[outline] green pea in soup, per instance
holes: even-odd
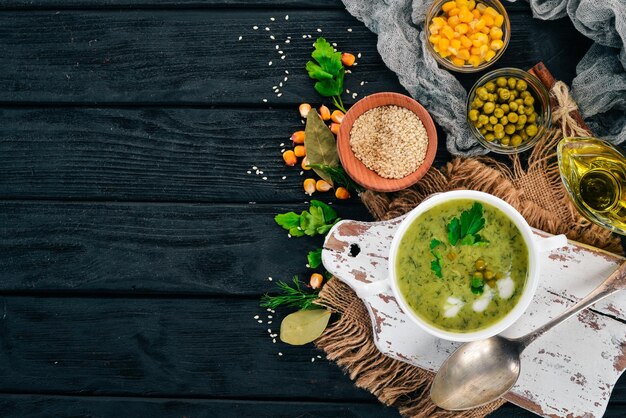
[[[491,205],[467,199],[457,199],[440,204],[423,213],[412,222],[400,242],[396,260],[396,274],[399,289],[408,304],[420,318],[439,329],[455,332],[473,332],[487,327],[497,322],[509,313],[517,303],[525,287],[528,270],[528,249],[521,233],[517,227],[502,211]]]

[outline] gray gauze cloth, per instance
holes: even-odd
[[[425,106],[447,135],[447,148],[454,155],[479,155],[487,152],[474,138],[468,129],[465,117],[467,92],[450,72],[438,67],[437,63],[427,50],[424,27],[427,12],[433,0],[342,0],[348,11],[378,35],[377,48],[387,66],[398,75],[400,82],[415,99]],[[595,42],[576,68],[576,76],[572,84],[572,93],[588,125],[595,135],[615,144],[626,141],[626,0],[529,0],[535,18],[549,20],[569,16],[577,29]]]

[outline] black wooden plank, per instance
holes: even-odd
[[[183,294],[260,295],[275,287],[267,278],[290,280],[295,273],[307,278],[312,270],[306,268],[306,253],[321,246],[322,238],[287,238],[287,232],[275,224],[273,218],[276,214],[293,210],[297,212],[309,208],[304,203],[284,206],[269,205],[104,204],[98,203],[12,202],[0,202],[0,292],[46,291],[151,294]],[[334,205],[342,218],[369,219],[364,207],[357,202]]]
[[[313,172],[305,172],[302,177],[300,167],[285,167],[280,150],[291,146],[290,136],[294,131],[303,129],[296,106],[289,110],[213,109],[184,108],[180,109],[89,109],[78,108],[0,109],[0,198],[25,199],[45,198],[50,199],[223,202],[300,202],[307,197],[302,188],[303,179]],[[450,159],[442,139],[436,162],[440,164]],[[264,173],[256,175],[255,166]],[[326,193],[324,199],[333,195]]]
[[[0,328],[2,335],[0,346],[0,393],[21,393],[204,398],[208,397],[279,400],[362,401],[373,401],[372,395],[356,388],[337,366],[317,357],[320,353],[311,346],[297,347],[272,342],[267,329],[278,332],[281,315],[277,313],[271,325],[267,324],[267,311],[258,307],[258,300],[200,299],[52,298],[0,297]],[[264,324],[258,324],[254,317],[260,314]]]
[[[93,11],[31,12],[8,12],[0,14],[0,48],[10,52],[0,57],[0,103],[61,103],[244,104],[267,105],[284,105],[319,100],[304,70],[318,27],[324,31],[320,34],[339,44],[339,48],[364,55],[348,77],[347,88],[362,95],[368,92],[391,90],[402,91],[394,74],[385,68],[375,49],[376,36],[343,10],[292,11],[287,22],[281,16],[275,23],[269,20],[276,12],[264,10],[225,10],[142,11]],[[546,61],[556,77],[569,81],[574,73],[574,64],[591,43],[574,29],[569,20],[545,22],[532,19],[529,12],[512,13],[513,39],[508,51],[497,66],[530,67],[540,60]],[[286,69],[290,72],[280,98],[271,89],[284,79]],[[281,60],[275,46],[278,40],[287,59]],[[461,78],[468,87],[475,76]],[[287,36],[293,36],[290,44],[283,44]],[[311,35],[313,39],[302,39],[302,34]],[[271,32],[264,31],[265,26],[273,28]],[[354,101],[351,96],[345,101],[349,104]],[[361,88],[360,81],[370,82]],[[251,29],[257,24],[260,30]]]
[[[362,418],[371,417],[382,418],[401,417],[395,409],[386,407],[378,403],[331,402],[263,401],[228,400],[175,399],[124,398],[106,397],[84,397],[29,395],[0,395],[0,413],[3,418],[24,418],[73,417],[106,418],[135,417],[177,417],[210,418],[239,418],[243,417],[272,418],[314,417],[319,418]]]

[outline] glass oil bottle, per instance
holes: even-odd
[[[623,152],[605,141],[595,138],[564,138],[558,145],[557,152],[561,177],[565,187],[577,208],[587,219],[622,235],[626,235],[626,157]]]

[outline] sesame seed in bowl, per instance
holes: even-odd
[[[358,102],[346,113],[338,135],[338,151],[342,165],[350,177],[360,185],[370,190],[386,192],[396,191],[409,187],[422,178],[434,160],[437,147],[437,135],[435,126],[429,114],[418,102],[407,96],[395,93],[378,93],[366,97]]]

